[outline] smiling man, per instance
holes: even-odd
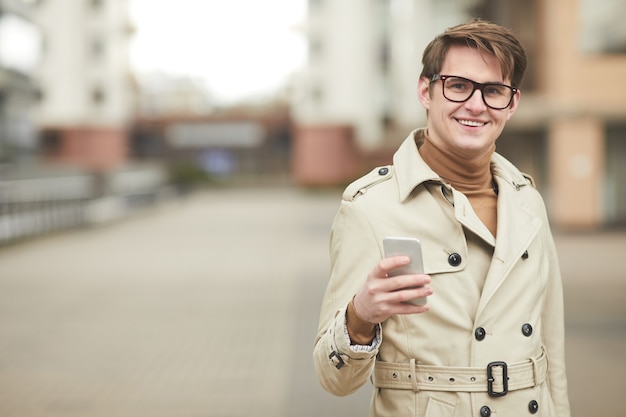
[[[322,386],[334,395],[349,395],[371,379],[374,386],[370,416],[516,416],[533,415],[566,417],[570,415],[565,368],[562,283],[557,256],[543,201],[531,179],[494,151],[497,139],[519,105],[521,94],[519,88],[526,65],[526,55],[520,43],[506,27],[478,20],[451,28],[435,38],[424,50],[418,86],[418,97],[427,112],[427,128],[413,131],[394,155],[393,165],[377,168],[347,187],[331,231],[331,275],[323,302],[314,352],[315,367]],[[383,240],[388,237],[417,238],[421,243],[423,271],[397,274],[393,271],[409,264],[409,256],[385,256]],[[427,297],[427,303],[411,303],[413,299]]]

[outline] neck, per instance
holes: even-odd
[[[462,192],[479,190],[491,186],[492,176],[490,169],[490,163],[491,157],[496,148],[494,144],[492,150],[482,157],[475,159],[465,159],[444,148],[438,147],[431,141],[426,131],[424,143],[419,150],[421,155],[426,163],[443,179],[448,182],[455,188]]]
[[[497,192],[494,188],[490,165],[491,156],[495,150],[495,144],[490,152],[478,159],[464,159],[444,148],[437,147],[429,138],[426,132],[423,144],[419,149],[420,154],[426,163],[444,180],[457,190],[466,195],[475,212],[495,238],[497,230]]]

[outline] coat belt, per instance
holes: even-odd
[[[494,392],[498,395],[504,395],[509,391],[532,387],[543,383],[546,378],[548,365],[545,353],[543,351],[540,355],[524,361],[507,364],[503,362],[492,362],[488,367],[462,367],[425,365],[415,364],[414,358],[408,363],[395,363],[376,361],[373,376],[374,387],[380,388],[412,390],[416,392],[421,390],[430,391],[475,392],[488,392],[491,396]],[[507,387],[503,381],[505,371],[507,376]]]

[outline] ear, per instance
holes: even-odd
[[[521,92],[518,90],[515,94],[513,98],[513,101],[511,105],[508,110],[507,121],[510,120],[510,119],[515,112],[519,103],[521,96]]]
[[[429,85],[430,87],[430,81],[425,77],[420,77],[417,88],[418,98],[421,103],[426,110],[429,110],[430,102],[431,99]]]

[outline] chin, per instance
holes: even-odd
[[[472,137],[468,138],[466,137],[456,143],[457,148],[462,152],[467,153],[469,157],[469,155],[477,155],[481,156],[492,148],[494,142],[476,138]]]

